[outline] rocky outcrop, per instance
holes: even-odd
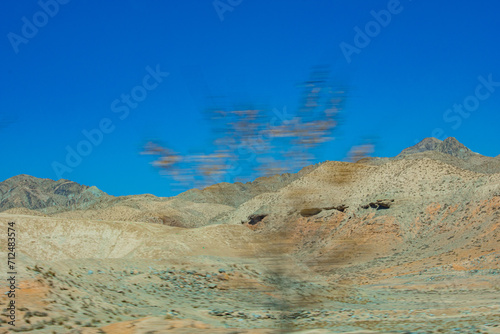
[[[371,202],[365,205],[362,205],[361,208],[366,209],[370,208],[374,208],[378,210],[381,209],[389,209],[393,203],[394,201],[394,199],[381,199],[374,202]]]
[[[250,225],[255,225],[262,221],[268,215],[264,214],[255,214],[250,216],[249,216],[247,221],[246,223]],[[246,222],[241,222],[244,223]]]
[[[349,207],[346,205],[342,204],[340,205],[328,207],[322,208],[325,210],[336,210],[341,212],[345,212],[345,210]]]
[[[434,151],[447,154],[461,159],[468,159],[471,157],[478,155],[478,154],[473,152],[468,148],[461,143],[454,137],[449,137],[442,141],[438,139],[430,137],[432,138],[426,138],[417,144],[411,147],[405,149],[396,157],[404,157],[412,154],[424,152],[429,151]]]
[[[108,195],[94,186],[90,187],[67,180],[62,179],[57,181],[49,179],[43,179],[23,174],[8,179],[0,183],[0,211],[3,211],[14,208],[25,208],[45,212],[54,212],[68,210],[88,208],[94,204],[113,197]]]
[[[323,210],[320,208],[305,208],[307,209],[303,209],[300,211],[300,215],[304,217],[310,217],[318,214]]]

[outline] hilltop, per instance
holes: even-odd
[[[89,207],[98,202],[106,201],[111,197],[94,186],[89,187],[78,183],[63,179],[56,181],[49,179],[44,179],[22,174],[10,178],[0,183],[0,210],[7,210],[13,208],[23,208],[45,212],[54,212],[66,210],[84,209]]]
[[[359,161],[366,164],[379,165],[395,160],[408,159],[416,159],[427,158],[443,162],[450,165],[463,169],[486,174],[500,173],[500,156],[494,157],[488,157],[472,151],[456,139],[452,137],[447,138],[443,141],[432,137],[424,139],[415,145],[405,149],[401,153],[394,157],[390,158],[366,158]]]

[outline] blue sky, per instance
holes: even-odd
[[[311,67],[320,64],[330,65],[334,78],[349,85],[349,95],[340,126],[334,131],[335,140],[325,145],[316,160],[343,160],[350,148],[368,138],[376,139],[376,156],[393,156],[416,141],[434,135],[455,137],[474,151],[491,156],[500,154],[499,140],[500,130],[500,47],[498,40],[500,2],[400,0],[394,1],[219,0],[214,7],[214,0],[129,0],[108,2],[68,0],[31,1],[3,2],[0,6],[0,75],[0,181],[21,173],[55,179],[59,176],[87,185],[94,185],[112,195],[150,193],[160,196],[171,196],[181,191],[151,166],[151,157],[139,155],[144,143],[151,139],[160,140],[179,152],[209,148],[209,125],[201,115],[209,96],[214,95],[253,102],[294,112],[300,96],[299,84],[307,79]],[[90,153],[61,174],[54,171],[54,161],[66,165],[67,147],[75,149],[85,137],[82,131],[98,130],[103,119],[108,133],[95,137],[97,144],[90,147]],[[126,106],[121,98],[134,92],[140,99],[122,120],[116,108]],[[390,22],[376,25],[372,13],[390,9]],[[356,27],[371,36],[369,43],[356,44]],[[358,47],[348,63],[340,45]],[[469,110],[455,111],[452,106],[465,103]],[[162,72],[157,82],[150,72]]]

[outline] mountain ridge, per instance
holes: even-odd
[[[0,210],[3,211],[13,208],[23,207],[31,210],[35,210],[50,213],[67,209],[80,209],[89,207],[95,203],[113,197],[93,186],[81,185],[75,182],[65,179],[61,179],[57,181],[46,178],[39,178],[25,174],[21,174],[12,177],[0,183]]]
[[[428,137],[416,144],[403,150],[397,155],[393,157],[366,157],[356,162],[372,165],[382,165],[391,161],[403,159],[408,159],[412,160],[426,158],[437,160],[454,166],[463,169],[472,171],[477,173],[490,174],[500,173],[500,156],[494,157],[485,156],[478,153],[474,152],[461,143],[455,137],[449,137],[442,141],[432,137]]]
[[[221,183],[212,185],[203,189],[191,189],[172,197],[165,198],[148,195],[111,196],[93,186],[82,185],[66,179],[54,180],[46,178],[38,178],[24,174],[14,176],[0,183],[0,212],[15,208],[24,208],[50,214],[73,210],[81,210],[82,214],[90,210],[100,210],[113,207],[126,207],[139,213],[150,212],[150,214],[143,214],[145,221],[156,222],[164,222],[167,216],[183,217],[186,203],[197,203],[195,207],[210,205],[218,205],[217,214],[222,214],[231,207],[236,208],[255,197],[267,193],[276,193],[285,187],[315,171],[329,161],[321,163],[307,166],[297,172],[258,178],[251,182],[243,183]],[[427,158],[440,161],[459,168],[479,173],[492,174],[500,172],[500,159],[484,156],[473,152],[455,138],[449,137],[442,141],[435,138],[429,137],[414,145],[403,150],[396,156],[392,158],[368,158],[362,159],[357,163],[378,166],[391,162],[404,159],[409,160]],[[178,224],[183,224],[182,219],[176,218]],[[148,203],[156,203],[153,210]],[[208,221],[216,218],[209,215]],[[336,181],[341,181],[343,176]]]
[[[468,148],[453,137],[449,137],[442,141],[436,138],[432,137],[424,138],[424,139],[415,145],[407,148],[402,151],[395,157],[403,157],[408,155],[413,154],[419,153],[427,151],[435,151],[447,154],[456,157],[463,159],[469,159],[470,157],[477,156],[478,153],[473,152]]]

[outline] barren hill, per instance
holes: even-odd
[[[419,143],[411,147],[404,149],[397,157],[403,157],[412,154],[428,151],[435,151],[450,155],[459,158],[464,159],[468,159],[479,154],[473,152],[453,137],[449,137],[442,141],[438,139],[430,137],[432,138],[426,138]]]
[[[491,174],[500,172],[500,157],[489,157],[473,152],[453,137],[449,137],[442,141],[435,138],[426,138],[417,144],[411,147],[405,149],[395,157],[391,158],[364,158],[361,162],[366,164],[379,165],[395,160],[404,159],[416,159],[427,158],[440,161],[457,167],[463,169],[469,170],[480,173],[486,173]]]
[[[0,211],[15,208],[24,208],[32,210],[37,210],[50,213],[60,211],[86,208],[98,202],[109,199],[111,197],[94,186],[86,186],[67,180],[62,179],[57,181],[49,179],[42,179],[27,175],[17,175],[0,183]]]

